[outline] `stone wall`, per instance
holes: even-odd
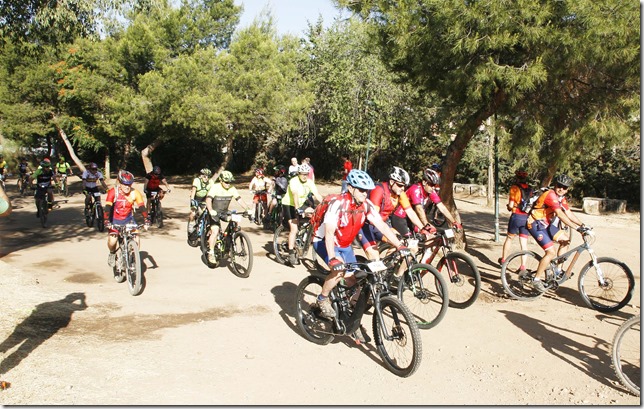
[[[584,213],[597,215],[607,213],[626,213],[626,201],[624,200],[613,199],[592,197],[583,197],[583,204],[582,208]]]
[[[457,194],[459,193],[462,194],[480,196],[487,197],[487,186],[483,185],[473,184],[466,184],[454,183],[453,186],[454,193]]]

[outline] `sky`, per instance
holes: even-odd
[[[244,10],[241,16],[238,28],[243,28],[248,27],[267,5],[268,6],[275,21],[276,27],[278,34],[291,34],[299,36],[303,34],[307,28],[307,21],[314,23],[318,20],[318,16],[322,15],[324,28],[329,27],[336,17],[340,16],[341,12],[335,9],[331,0],[235,0],[235,5],[244,5]],[[344,11],[344,17],[348,13]]]

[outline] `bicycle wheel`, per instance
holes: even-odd
[[[628,390],[637,396],[640,396],[641,381],[640,360],[640,352],[641,346],[640,339],[640,327],[641,329],[640,315],[632,317],[623,323],[617,331],[613,341],[611,354],[614,371],[621,382]]]
[[[289,228],[282,225],[277,227],[274,233],[273,242],[273,248],[275,257],[278,262],[282,264],[286,264],[288,259],[289,252],[288,251],[288,246]]]
[[[232,271],[236,276],[243,278],[249,277],[253,264],[253,255],[251,242],[247,234],[243,232],[237,232],[233,234],[230,252],[230,256]]]
[[[199,220],[197,220],[197,224],[195,224],[193,232],[190,232],[189,227],[189,222],[187,225],[187,241],[190,247],[198,247],[200,244],[199,235],[198,237]]]
[[[600,257],[596,259],[600,270],[590,262],[583,267],[578,280],[578,287],[582,298],[589,307],[602,312],[613,312],[618,310],[625,306],[631,299],[634,291],[634,275],[626,264],[618,260],[607,257]],[[604,281],[603,286],[600,282],[600,271]]]
[[[476,301],[481,289],[481,279],[480,274],[476,265],[469,255],[458,252],[451,252],[439,261],[437,269],[440,273],[444,273],[445,280],[447,284],[449,299],[449,306],[462,309],[470,306]]]
[[[514,299],[523,301],[532,300],[542,295],[543,293],[534,288],[532,282],[533,273],[537,270],[538,264],[542,257],[533,251],[526,250],[511,254],[506,260],[501,269],[501,280],[504,289],[509,296]]]
[[[300,282],[297,289],[296,296],[296,323],[302,334],[309,341],[319,345],[326,345],[332,341],[334,337],[333,330],[333,320],[325,318],[320,315],[320,310],[317,304],[317,296],[322,291],[323,280],[313,276],[308,276]]]
[[[120,247],[116,253],[116,257],[115,264],[113,268],[113,274],[114,278],[117,283],[123,283],[126,279],[126,275],[123,267],[124,267],[123,253]],[[119,246],[123,243],[119,242]]]
[[[415,322],[420,329],[428,329],[437,325],[444,317],[447,311],[449,304],[449,292],[446,281],[443,277],[433,266],[426,264],[415,264],[410,269],[401,276],[398,282],[398,297],[408,308],[415,318]]]
[[[46,198],[42,198],[39,202],[39,216],[42,228],[46,228],[47,226],[47,221],[49,208],[47,202]]]
[[[422,356],[422,347],[420,333],[414,317],[407,307],[398,299],[391,295],[380,298],[379,305],[375,307],[380,311],[375,311],[373,315],[373,331],[376,345],[386,367],[394,374],[401,377],[409,377],[418,369]]]
[[[104,220],[104,213],[102,205],[100,205],[100,204],[96,206],[96,218],[97,228],[99,232],[103,232],[105,227]]]
[[[88,215],[88,222],[87,220],[88,227],[93,227],[95,222],[96,214],[96,204],[97,203],[93,202],[89,212]]]
[[[208,267],[212,269],[216,268],[219,264],[219,260],[215,263],[210,262],[208,258],[209,246],[208,242],[212,232],[209,225],[201,236],[200,241],[200,245],[202,253],[202,260]],[[216,250],[214,254],[218,254],[218,250]]]
[[[134,240],[129,240],[127,247],[127,252],[126,273],[129,291],[132,296],[136,296],[140,294],[142,289],[142,273],[140,255],[138,247]]]
[[[436,205],[432,205],[429,211],[426,215],[427,219],[436,227],[441,227],[445,224],[446,220],[446,219],[442,212],[439,211],[437,206]]]
[[[158,228],[162,228],[164,223],[164,217],[162,205],[160,201],[157,201],[156,206],[156,224]]]

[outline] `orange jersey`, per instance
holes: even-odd
[[[379,212],[383,220],[386,221],[396,208],[399,205],[405,210],[411,207],[411,205],[408,197],[404,191],[401,192],[400,196],[397,196],[390,190],[388,182],[383,182],[379,184],[370,192],[369,199],[373,204],[379,208]]]
[[[530,216],[535,220],[542,220],[549,224],[553,220],[556,215],[556,210],[559,209],[569,210],[569,205],[565,196],[559,197],[556,195],[555,191],[551,189],[541,194],[534,205]]]
[[[112,216],[113,220],[124,220],[129,217],[133,216],[133,208],[136,203],[136,207],[144,207],[144,202],[142,196],[136,189],[132,189],[128,195],[123,194],[117,186],[108,191],[106,199],[106,206],[113,206],[113,214]]]

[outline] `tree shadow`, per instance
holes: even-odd
[[[12,353],[3,359],[0,365],[0,374],[6,373],[17,365],[40,345],[57,333],[60,329],[68,326],[75,311],[81,311],[87,308],[85,301],[86,297],[84,293],[70,293],[64,299],[38,304],[29,317],[28,317],[15,327],[14,331],[0,344],[0,354],[6,353],[15,347],[20,346]]]
[[[559,326],[511,311],[499,310],[506,315],[507,319],[530,336],[541,343],[546,351],[584,373],[588,376],[609,387],[614,387],[611,381],[612,375],[610,351],[611,346],[607,341],[591,335],[574,331],[569,328]],[[587,346],[561,334],[567,334],[584,337],[590,340],[593,346]]]

